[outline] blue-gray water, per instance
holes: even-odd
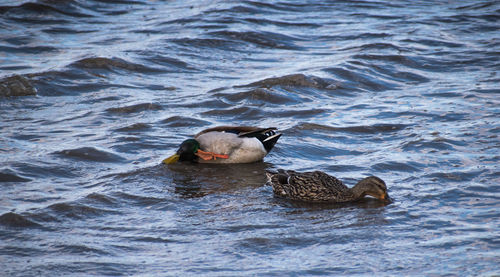
[[[79,1],[30,1],[0,1],[0,276],[131,275],[135,276],[348,275],[437,275],[488,276],[500,274],[500,73],[500,5],[498,1],[272,1]],[[207,127],[230,125],[277,126],[284,135],[263,163],[219,166],[183,164],[168,167],[160,164],[184,139]],[[276,199],[265,182],[265,169],[323,170],[345,181],[350,186],[367,175],[376,175],[384,179],[395,202],[385,207],[374,200],[348,205],[311,205]]]

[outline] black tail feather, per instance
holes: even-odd
[[[276,128],[272,127],[273,128],[263,128],[256,130],[239,134],[240,137],[254,137],[258,139],[263,145],[266,151],[269,153],[272,149],[280,137],[282,135],[275,132]]]
[[[281,136],[283,134],[275,134],[275,135],[267,137],[263,140],[262,140],[258,137],[257,137],[262,143],[266,151],[269,153],[272,149],[278,140]]]

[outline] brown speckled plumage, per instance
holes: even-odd
[[[370,195],[381,200],[388,202],[390,198],[387,193],[387,188],[384,181],[377,177],[373,176],[365,178],[356,184],[353,188],[349,188],[338,179],[325,173],[320,171],[308,172],[298,172],[291,170],[280,170],[276,172],[267,171],[268,180],[267,184],[272,186],[275,195],[279,197],[310,202],[346,202],[359,200],[366,195]]]

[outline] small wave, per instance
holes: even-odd
[[[24,175],[37,179],[38,178],[45,178],[51,176],[59,178],[73,178],[79,175],[73,173],[77,170],[72,167],[58,163],[52,163],[47,161],[42,164],[38,163],[16,163],[12,165],[15,170],[20,172]]]
[[[140,112],[145,111],[153,111],[162,110],[163,108],[160,104],[154,103],[141,103],[137,104],[128,106],[114,108],[110,108],[106,109],[107,112],[112,113],[123,113],[127,114]]]
[[[0,46],[0,51],[10,53],[21,54],[37,54],[41,55],[45,52],[58,52],[59,50],[58,48],[49,46],[16,46],[12,47],[6,46]]]
[[[261,47],[270,48],[292,50],[300,50],[303,48],[294,44],[293,41],[298,39],[289,36],[277,33],[269,32],[252,32],[254,31],[247,32],[225,31],[215,31],[208,34],[215,37],[222,37],[226,39],[247,42]]]
[[[451,72],[455,70],[462,69],[461,67],[457,67],[457,61],[443,59],[437,58],[427,58],[419,56],[399,55],[392,55],[370,54],[357,54],[352,57],[357,60],[376,61],[381,61],[399,64],[407,67],[425,71],[438,72]]]
[[[101,162],[122,162],[125,160],[121,156],[102,150],[97,149],[93,147],[82,147],[82,148],[63,150],[52,153],[66,158],[70,158],[90,161]]]
[[[278,90],[269,90],[261,88],[257,88],[249,91],[245,91],[237,93],[220,93],[214,94],[214,96],[223,98],[231,102],[241,102],[245,100],[255,103],[288,104],[296,104],[303,103],[304,99],[295,94],[291,93],[282,92]]]
[[[9,227],[18,227],[27,228],[40,227],[41,225],[28,219],[25,217],[19,214],[11,212],[9,212],[0,216],[0,225],[6,226]]]
[[[82,17],[91,17],[91,15],[78,11],[75,5],[72,4],[73,1],[62,2],[55,5],[50,5],[45,3],[51,3],[44,0],[45,4],[39,3],[35,3],[29,2],[16,6],[0,6],[0,14],[19,15],[25,15],[28,20],[30,14],[34,14],[44,16],[48,19],[54,18],[52,15],[64,15],[68,16],[81,18]]]
[[[310,130],[314,131],[316,130],[336,132],[361,133],[372,134],[376,133],[393,132],[399,131],[405,129],[408,125],[400,124],[377,124],[365,126],[336,127],[324,125],[313,123],[302,123],[294,127],[295,128],[303,130]]]
[[[195,72],[200,71],[194,67],[186,62],[182,61],[177,58],[174,58],[162,55],[155,52],[149,51],[141,51],[141,56],[144,56],[144,59],[149,62],[161,66],[162,71],[169,72]]]
[[[484,171],[474,171],[466,172],[460,171],[456,171],[454,172],[441,172],[429,174],[424,176],[424,177],[429,178],[434,181],[441,181],[446,180],[446,182],[459,182],[470,181],[481,174]]]
[[[416,172],[420,171],[419,167],[423,167],[423,165],[413,162],[404,162],[406,163],[401,162],[389,161],[390,162],[386,162],[378,163],[376,164],[371,167],[372,169],[381,172],[392,172],[396,171],[407,172]]]
[[[135,205],[142,206],[150,206],[152,205],[161,203],[165,201],[166,200],[162,198],[158,198],[150,196],[145,196],[137,195],[129,193],[121,192],[115,192],[117,193],[113,193],[113,197],[121,201],[125,201]]]
[[[408,151],[412,150],[413,151],[420,151],[428,149],[441,150],[451,150],[455,149],[454,146],[463,146],[466,144],[461,141],[448,139],[440,137],[433,138],[435,139],[429,140],[420,138],[418,139],[403,143],[401,147],[403,150]]]
[[[225,50],[230,49],[234,50],[238,45],[238,43],[232,40],[213,38],[207,39],[209,38],[181,38],[177,39],[171,40],[172,42],[182,46],[202,48],[211,49],[209,50],[218,49]]]
[[[0,172],[0,182],[27,182],[31,181],[31,179],[22,177],[18,175],[10,170],[8,170],[6,171]]]
[[[362,68],[357,68],[353,66],[348,69],[339,67],[327,68],[322,70],[329,73],[337,77],[341,82],[343,88],[347,88],[353,91],[358,91],[361,89],[372,91],[382,91],[394,89],[398,86],[392,82],[388,82],[362,72],[365,72],[366,70]]]
[[[86,196],[85,199],[95,204],[103,204],[107,206],[113,206],[118,203],[117,202],[115,198],[111,197],[108,195],[97,193],[94,192]]]
[[[55,244],[57,245],[52,245],[51,248],[59,253],[64,254],[85,255],[87,256],[92,255],[103,256],[110,255],[110,253],[104,250],[92,247],[88,245],[72,244],[61,244],[59,245]]]
[[[111,213],[115,214],[116,212],[112,210],[108,210],[96,208],[91,206],[75,203],[58,203],[49,206],[48,209],[49,209],[57,214],[57,216],[63,216],[76,219],[80,219],[90,217],[96,216],[100,216]]]
[[[144,65],[133,63],[122,59],[116,58],[111,58],[96,57],[92,58],[87,58],[79,60],[70,65],[77,68],[86,69],[102,69],[111,71],[116,69],[121,70],[133,71],[134,72],[143,73],[147,72],[148,73],[162,72],[162,70],[154,68],[148,67]]]
[[[203,120],[190,117],[178,116],[174,116],[165,119],[160,122],[163,124],[165,124],[165,126],[172,127],[197,127],[210,125],[211,123],[208,121]]]
[[[303,74],[292,74],[290,75],[285,75],[285,76],[269,78],[246,85],[240,86],[235,86],[236,88],[241,87],[253,87],[270,88],[275,86],[290,87],[306,87],[322,89],[328,89],[335,88],[335,83],[328,81],[318,77],[312,76],[307,76]]]
[[[230,117],[235,119],[239,119],[254,120],[259,119],[263,112],[259,109],[250,107],[234,107],[236,108],[226,109],[216,109],[200,113],[203,115],[217,117]]]
[[[23,96],[36,95],[37,91],[35,87],[31,83],[28,79],[20,75],[16,75],[0,79],[0,97]]]
[[[401,41],[413,44],[420,44],[425,46],[434,47],[440,47],[455,48],[464,47],[464,45],[460,43],[456,43],[448,41],[444,41],[435,39],[406,39]]]
[[[368,73],[376,76],[380,78],[385,78],[391,81],[403,82],[408,83],[423,83],[431,81],[426,77],[413,72],[406,71],[393,68],[393,66],[388,66],[384,64],[376,64],[372,62],[367,62],[367,63],[357,60],[351,64],[361,65],[368,69]]]
[[[120,132],[125,132],[138,131],[142,131],[146,130],[151,129],[151,125],[144,123],[134,123],[134,124],[123,127],[116,129],[115,130],[115,131]]]

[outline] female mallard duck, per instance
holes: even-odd
[[[280,170],[276,172],[267,171],[268,185],[272,185],[274,194],[279,197],[310,202],[347,202],[360,200],[366,195],[370,195],[387,203],[391,202],[387,192],[387,188],[385,182],[378,177],[372,176],[365,178],[360,181],[353,187],[349,188],[338,179],[323,172],[319,171],[298,173],[292,170]]]
[[[194,136],[194,138],[186,140],[182,143],[176,153],[163,161],[166,164],[171,164],[180,161],[188,161],[206,163],[248,163],[260,161],[269,153],[281,135],[275,132],[276,128],[268,128],[250,127],[244,126],[240,127],[228,126],[221,126],[204,130]]]

